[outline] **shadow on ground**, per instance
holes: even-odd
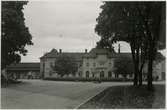
[[[84,104],[79,107],[79,109],[85,109],[83,108],[94,109],[100,109],[105,108],[103,109],[109,108],[107,109],[120,108],[126,109],[131,108],[155,108],[153,109],[161,108],[165,108],[165,85],[156,84],[158,85],[154,85],[154,91],[148,91],[146,85],[141,86],[143,87],[125,86],[120,86],[110,87],[105,90],[101,93],[96,96]]]

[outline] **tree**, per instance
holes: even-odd
[[[163,42],[162,39],[165,39],[165,21],[166,20],[165,15],[166,14],[165,10],[165,6],[166,6],[165,2],[150,2],[152,3],[146,2],[145,4],[143,3],[139,4],[137,7],[139,13],[142,20],[143,25],[144,27],[148,42],[148,75],[148,89],[151,90],[152,90],[152,80],[153,62],[156,58],[156,54],[158,50],[158,49],[162,49],[165,48],[165,40]],[[161,47],[160,45],[161,43]],[[163,47],[162,45],[163,43]]]
[[[59,55],[56,60],[55,63],[56,64],[52,66],[52,69],[58,74],[62,77],[65,75],[71,74],[75,74],[76,73],[78,68],[77,65],[75,58],[65,55]]]
[[[2,28],[1,47],[1,67],[3,70],[6,66],[11,64],[12,63],[16,63],[20,62],[21,59],[20,54],[25,55],[26,55],[27,51],[25,48],[26,45],[33,45],[32,41],[32,37],[30,33],[29,32],[28,27],[25,26],[25,21],[24,23],[25,18],[24,17],[24,13],[22,12],[23,8],[23,6],[27,4],[29,2],[25,1],[4,1],[0,2],[2,3]]]
[[[142,70],[143,66],[146,61],[147,58],[149,62],[150,62],[148,67],[150,67],[148,76],[149,78],[152,74],[152,67],[151,63],[153,58],[154,53],[152,51],[157,49],[157,44],[156,46],[154,45],[153,47],[154,42],[156,45],[160,40],[158,39],[159,37],[160,21],[162,21],[163,20],[158,17],[164,15],[165,15],[162,10],[162,6],[164,11],[165,4],[164,6],[165,2],[103,2],[105,3],[101,6],[102,10],[102,11],[97,19],[97,23],[98,23],[95,28],[96,33],[101,36],[101,39],[106,39],[103,41],[108,41],[112,44],[116,42],[117,41],[124,41],[129,43],[131,48],[132,56],[134,64],[134,85],[138,85],[138,80],[140,86],[142,83]],[[165,24],[161,23],[161,24],[164,30]],[[152,40],[153,35],[156,40]],[[165,37],[166,36],[161,37],[164,39]],[[152,82],[151,78],[150,79],[151,83],[153,83]],[[148,11],[151,10],[153,11]],[[164,35],[166,34],[161,34]]]
[[[134,67],[133,62],[131,58],[132,57],[118,57],[120,58],[116,58],[114,61],[115,68],[114,71],[116,74],[122,74],[122,76],[126,77],[129,73],[129,75],[132,74],[133,74],[133,65]]]
[[[102,10],[102,11],[97,19],[97,23],[98,23],[95,28],[95,30],[97,33],[97,34],[101,36],[101,40],[105,41],[110,42],[110,45],[118,41],[124,41],[130,44],[134,66],[134,85],[137,85],[138,79],[139,68],[142,69],[142,66],[145,60],[143,57],[143,63],[140,63],[140,59],[139,57],[140,53],[139,53],[143,46],[143,49],[145,45],[140,45],[145,43],[141,41],[143,41],[144,34],[143,31],[140,31],[143,29],[141,25],[139,25],[140,21],[138,18],[137,8],[136,10],[133,2],[125,2],[127,3],[121,2],[105,2],[104,5],[101,6]]]

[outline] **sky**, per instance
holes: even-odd
[[[84,52],[86,48],[89,51],[96,46],[96,42],[100,40],[100,37],[95,33],[94,29],[96,24],[97,24],[96,19],[101,11],[100,7],[103,3],[99,0],[100,1],[92,0],[56,0],[54,1],[32,1],[28,2],[28,4],[24,6],[24,11],[23,9],[25,19],[25,23],[28,28],[29,26],[29,30],[33,38],[32,40],[34,44],[33,46],[25,46],[28,51],[28,52],[26,56],[22,56],[22,58],[21,62],[40,62],[40,57],[45,53],[50,51],[54,48],[58,50],[61,49],[65,52]],[[123,42],[119,42],[121,45],[121,52],[130,52],[130,48],[128,43]],[[114,44],[114,48],[117,52],[118,49],[118,43]]]

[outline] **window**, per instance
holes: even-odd
[[[81,76],[81,72],[79,72],[79,76]]]
[[[52,76],[52,71],[49,71],[49,76]]]
[[[112,74],[110,70],[108,73],[108,77],[112,77]]]
[[[104,78],[104,71],[101,71],[100,73],[100,77],[103,78]]]
[[[96,63],[93,63],[94,68],[96,65]]]
[[[89,63],[86,63],[86,66],[89,66]]]
[[[45,73],[45,61],[43,64],[43,73]]]
[[[89,78],[89,71],[86,71],[86,78]]]
[[[50,61],[50,67],[53,67],[54,66],[52,61],[51,63]]]
[[[96,76],[94,75],[96,74],[92,73],[92,77]]]

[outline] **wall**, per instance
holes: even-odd
[[[51,65],[54,65],[56,58],[44,58],[46,59],[42,59],[40,63],[40,72],[44,74],[44,78],[49,77],[51,77],[50,71],[52,71]]]
[[[101,55],[97,55],[97,57],[93,58],[84,58],[83,61],[83,70],[82,74],[83,72],[82,76],[85,77],[86,77],[86,72],[89,71],[89,77],[93,77],[93,73],[94,75],[94,77],[100,77],[100,72],[103,71],[104,71],[104,77],[107,78],[108,78],[108,72],[111,71],[112,73],[114,66],[114,59],[112,58],[108,58],[106,54],[99,54]]]
[[[164,67],[165,63],[164,64],[165,60],[164,60],[160,62],[158,62],[154,61],[153,64],[153,78],[157,77],[158,75],[158,80],[163,80],[163,75],[162,75],[165,69]],[[148,71],[147,72],[148,68],[148,66],[149,65],[145,64],[143,70],[144,73],[146,77],[148,76],[146,76]]]

